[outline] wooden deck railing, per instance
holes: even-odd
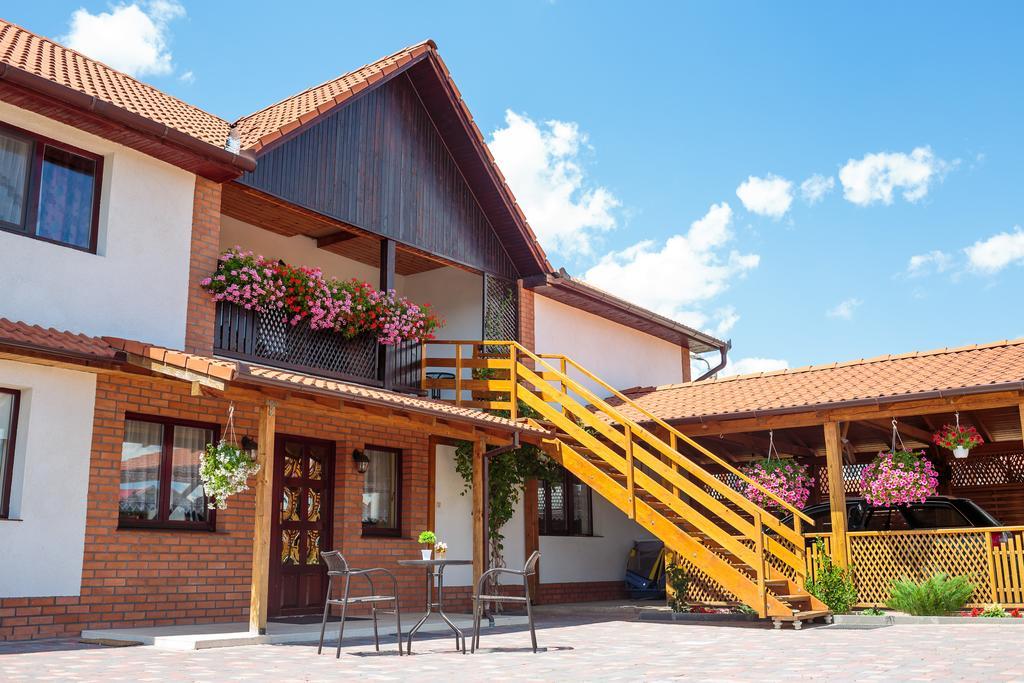
[[[903,578],[921,581],[939,572],[967,576],[976,588],[968,607],[981,607],[991,604],[1001,604],[1008,607],[1024,607],[1024,525],[989,528],[941,529],[932,530],[848,532],[848,552],[853,580],[862,606],[884,605],[890,596],[890,585],[893,580]],[[808,574],[814,577],[818,568],[818,559],[812,546],[806,549]],[[827,551],[831,552],[832,534],[807,534],[808,539],[824,538]]]

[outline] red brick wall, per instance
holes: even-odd
[[[0,640],[37,638],[76,633],[85,628],[141,627],[168,624],[247,620],[250,587],[254,500],[250,491],[231,498],[228,510],[218,512],[216,532],[118,529],[119,468],[125,412],[132,412],[224,424],[227,402],[217,399],[189,396],[188,385],[115,375],[100,375],[98,379],[81,597],[0,598]],[[308,413],[280,404],[277,413],[277,433],[333,440],[336,444],[333,546],[342,550],[354,567],[383,566],[393,569],[399,578],[403,607],[416,610],[422,602],[423,576],[419,570],[398,569],[396,559],[417,557],[419,548],[413,536],[427,526],[427,436],[418,432],[389,429],[323,413]],[[402,538],[361,538],[361,478],[351,465],[351,450],[369,443],[403,449]],[[235,419],[238,434],[256,435],[257,406],[238,404]]]
[[[603,582],[547,583],[541,583],[534,603],[539,604],[549,604],[598,601],[621,599],[628,597],[623,581],[607,581]]]
[[[199,285],[200,280],[212,274],[215,268],[220,247],[221,193],[222,188],[220,184],[197,176],[194,199],[188,297],[185,338],[185,351],[210,356],[212,352],[215,317],[215,305],[209,296]]]

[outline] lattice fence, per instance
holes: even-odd
[[[920,582],[939,572],[967,576],[976,588],[969,606],[983,606],[994,603],[1017,607],[1024,606],[1024,527],[1002,527],[997,529],[878,532],[852,532],[848,535],[849,555],[853,580],[858,593],[860,606],[882,605],[889,599],[891,582],[904,577]],[[809,576],[815,576],[818,566],[818,559],[809,548],[807,554]],[[831,544],[831,536],[819,535]],[[993,533],[998,541],[993,543]]]
[[[296,326],[291,326],[282,314],[248,311],[234,304],[218,303],[217,310],[215,347],[218,352],[256,362],[263,360],[279,366],[370,380],[377,379],[378,357],[378,345],[375,336],[364,335],[348,340],[335,332],[311,330],[305,321]]]
[[[484,289],[483,294],[483,331],[484,339],[510,341],[519,341],[519,335],[518,294],[515,282],[485,274],[483,280]],[[506,349],[496,349],[492,351],[488,348],[488,352],[498,353]]]

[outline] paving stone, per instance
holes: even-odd
[[[538,622],[538,639],[542,652],[531,652],[528,632],[520,627],[499,628],[482,636],[483,650],[475,655],[456,654],[451,637],[426,637],[416,641],[414,656],[399,658],[390,644],[377,654],[370,639],[347,641],[338,661],[332,650],[317,657],[315,644],[265,645],[182,652],[143,647],[109,648],[62,640],[0,643],[0,681],[56,680],[63,681],[309,681],[313,680],[424,681],[619,681],[650,680],[741,681],[810,680],[847,681],[1024,681],[1024,648],[1020,647],[1020,629],[1000,626],[942,625],[893,626],[882,630],[855,630],[810,626],[799,632],[751,626],[657,623],[633,621],[572,621],[562,617],[546,617]]]

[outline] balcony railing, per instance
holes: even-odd
[[[379,345],[373,335],[363,335],[349,340],[334,332],[312,330],[306,321],[292,327],[280,313],[258,313],[230,303],[219,302],[216,309],[214,348],[218,355],[261,364],[407,392],[420,392],[421,343],[411,342],[390,346]]]

